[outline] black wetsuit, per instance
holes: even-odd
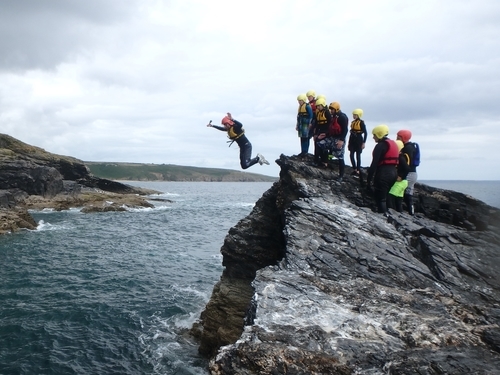
[[[320,111],[317,108],[314,116],[315,120],[313,127],[314,136],[316,137],[315,142],[314,158],[316,163],[326,163],[328,160],[328,153],[327,149],[328,139],[329,125],[332,119],[330,111],[326,108]],[[321,140],[317,138],[320,134],[324,134],[326,136]]]
[[[351,164],[353,169],[360,171],[361,165],[361,154],[363,150],[362,145],[364,143],[366,143],[367,135],[366,125],[363,120],[359,119],[352,122],[350,135],[348,143],[348,149],[350,152],[350,158]]]
[[[229,138],[237,143],[240,149],[240,164],[242,169],[246,169],[259,162],[259,157],[252,158],[252,146],[250,142],[244,133],[243,126],[239,121],[233,119],[234,124],[232,127],[233,131],[236,135],[236,138]],[[219,130],[224,131],[229,133],[225,127],[221,126],[212,125],[212,127]]]
[[[378,142],[373,151],[373,159],[368,171],[367,183],[369,187],[373,178],[374,197],[377,204],[378,212],[387,213],[387,196],[389,191],[397,179],[397,169],[395,164],[380,164],[386,157],[389,147],[387,137]]]

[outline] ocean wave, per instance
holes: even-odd
[[[47,231],[66,230],[71,229],[71,227],[67,225],[61,224],[63,225],[54,225],[43,220],[39,220],[36,230],[32,230],[34,231],[38,231],[40,232]]]

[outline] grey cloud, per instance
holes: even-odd
[[[2,54],[0,61],[0,69],[10,71],[21,71],[31,69],[52,69],[61,62],[74,58],[76,54],[85,48],[89,48],[102,37],[102,33],[106,33],[106,27],[118,22],[124,22],[133,15],[134,3],[130,1],[108,1],[88,0],[84,1],[64,0],[33,1],[25,0],[5,0],[0,3],[0,47]]]

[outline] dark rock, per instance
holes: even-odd
[[[335,180],[338,172],[312,166],[309,158],[282,157],[277,162],[281,167],[280,179],[257,203],[252,213],[230,230],[221,249],[225,270],[207,306],[192,331],[201,339],[200,352],[212,356],[210,368],[212,374],[383,374],[497,374],[500,363],[498,327],[500,323],[500,211],[465,195],[418,184],[416,190],[416,216],[390,211],[388,217],[376,213],[372,196],[363,188],[361,180],[351,177],[348,170],[341,184]]]
[[[83,161],[75,158],[50,153],[40,148],[26,144],[8,135],[0,134],[0,189],[19,189],[30,195],[40,195],[46,197],[52,197],[60,193],[67,193],[64,180],[76,181],[80,185],[93,188],[98,188],[104,191],[125,194],[136,194],[145,195],[155,193],[154,191],[135,187],[114,181],[98,178],[92,175]]]
[[[98,178],[92,175],[86,165],[80,160],[71,157],[52,154],[40,148],[26,144],[14,138],[4,134],[0,134],[0,210],[0,233],[7,233],[24,228],[35,229],[37,225],[26,210],[28,208],[32,209],[53,208],[57,210],[63,210],[72,207],[82,207],[85,212],[125,211],[127,207],[153,207],[146,199],[137,197],[160,193],[154,190],[139,188],[113,181]],[[113,203],[106,203],[106,199]],[[123,195],[118,198],[117,194]]]

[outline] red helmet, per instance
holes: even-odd
[[[407,143],[411,138],[412,134],[410,130],[401,130],[397,132],[397,136],[400,137],[403,142],[403,143]]]
[[[227,116],[226,116],[221,120],[221,124],[223,125],[227,125],[232,126],[234,125],[234,122]]]

